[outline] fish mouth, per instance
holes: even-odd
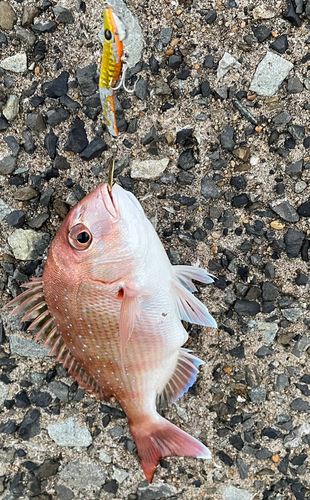
[[[116,200],[114,196],[113,195],[113,186],[110,190],[108,184],[104,184],[100,186],[101,196],[103,202],[106,210],[110,216],[113,219],[113,223],[117,221],[119,217],[119,212],[116,204]]]

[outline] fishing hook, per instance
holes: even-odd
[[[108,189],[111,194],[113,186],[113,182],[115,163],[116,151],[113,151],[113,155],[110,164],[108,178]],[[112,149],[114,149],[113,146]]]
[[[119,90],[122,86],[126,93],[134,93],[136,85],[136,81],[134,84],[134,88],[132,89],[128,89],[125,83],[126,75],[126,73],[128,69],[128,65],[126,61],[124,61],[123,64],[123,68],[121,77],[120,82],[116,87],[112,87],[112,78],[111,81],[111,89],[114,91]]]

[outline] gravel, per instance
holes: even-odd
[[[162,410],[163,415],[204,442],[222,468],[214,468],[212,460],[165,458],[159,463],[152,486],[145,482],[125,416],[115,402],[100,403],[80,387],[27,329],[3,310],[0,326],[0,436],[3,453],[0,460],[0,495],[9,500],[19,497],[38,500],[111,497],[128,500],[169,498],[200,499],[287,499],[308,500],[310,484],[308,470],[310,379],[309,366],[310,342],[308,313],[310,240],[309,155],[309,37],[310,1],[210,2],[183,0],[177,3],[160,0],[147,8],[135,0],[128,0],[129,11],[121,0],[109,1],[124,18],[129,29],[125,45],[129,66],[126,83],[135,93],[116,92],[116,112],[121,134],[111,139],[102,116],[97,84],[101,47],[99,39],[103,7],[99,2],[0,1],[0,184],[1,255],[0,278],[1,306],[21,292],[20,284],[42,275],[49,244],[70,208],[100,183],[106,182],[111,157],[116,145],[115,181],[136,195],[160,236],[172,264],[200,264],[217,277],[213,285],[199,287],[198,297],[206,304],[219,326],[218,331],[185,324],[189,337],[186,346],[206,362],[195,385],[176,404]],[[49,426],[56,426],[60,444],[49,437]]]

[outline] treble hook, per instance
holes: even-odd
[[[127,68],[128,70],[128,65],[126,61],[124,63],[123,61],[123,66],[122,73],[121,77],[120,82],[116,87],[112,87],[112,78],[111,81],[111,89],[114,91],[119,90],[122,86],[126,93],[134,93],[136,85],[136,81],[134,84],[134,88],[132,89],[128,89],[125,83]]]

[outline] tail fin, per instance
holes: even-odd
[[[171,456],[192,456],[197,458],[212,459],[210,450],[200,442],[159,415],[157,413],[154,419],[146,418],[137,425],[131,424],[130,429],[136,445],[142,468],[147,480],[151,482],[158,462],[162,457]]]

